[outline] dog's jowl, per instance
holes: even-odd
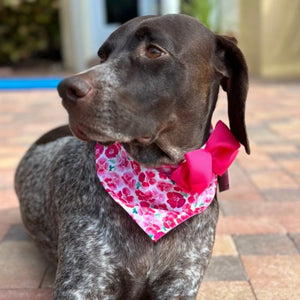
[[[21,161],[16,172],[15,187],[20,203],[23,221],[30,235],[50,260],[57,264],[53,295],[55,300],[87,299],[156,300],[195,299],[211,255],[218,216],[218,206],[216,198],[217,177],[223,175],[237,154],[240,144],[250,153],[245,124],[245,104],[248,86],[247,65],[234,39],[214,34],[194,18],[183,15],[137,17],[119,27],[98,50],[99,65],[63,80],[58,87],[58,92],[69,115],[69,125],[52,130],[33,144]],[[211,122],[220,86],[227,92],[229,128],[221,121],[213,128]]]

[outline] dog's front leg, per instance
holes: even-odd
[[[87,215],[73,215],[66,220],[66,216],[60,225],[58,248],[58,264],[53,294],[53,299],[58,300],[74,300],[117,299],[114,293],[116,293],[114,286],[116,279],[115,272],[116,264],[113,263],[114,257],[113,253],[99,229],[99,220]]]

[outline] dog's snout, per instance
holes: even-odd
[[[61,98],[65,101],[70,101],[75,103],[76,102],[82,98],[86,97],[89,93],[91,91],[92,87],[88,81],[82,78],[76,77],[69,77],[71,78],[67,78],[60,82],[59,86],[58,87],[58,92]]]

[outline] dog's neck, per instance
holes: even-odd
[[[201,148],[205,143],[209,137],[210,133],[211,124],[209,119],[208,125],[204,127],[203,133],[199,135],[193,139],[191,139],[191,135],[185,137],[186,141],[180,140],[180,144],[182,144],[185,146],[176,145],[176,143],[172,143],[170,139],[162,137],[153,143],[149,145],[145,145],[134,143],[123,143],[124,147],[131,157],[141,164],[151,167],[158,167],[162,165],[177,165],[184,160],[184,154],[190,151]]]
[[[163,151],[154,143],[149,145],[142,145],[131,143],[124,143],[123,145],[126,150],[130,155],[132,157],[138,162],[141,164],[155,167],[166,164],[175,164],[176,162]]]

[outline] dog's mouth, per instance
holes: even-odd
[[[139,132],[136,130],[135,134],[127,134],[103,125],[96,125],[90,122],[88,123],[69,117],[69,126],[74,136],[83,141],[88,142],[90,141],[97,142],[104,145],[109,145],[117,142],[122,143],[129,152],[132,157],[141,163],[150,166],[157,166],[165,164],[168,165],[178,164],[183,158],[183,153],[174,148],[164,133],[170,130],[176,120],[175,116],[166,123],[157,125],[156,130],[152,127],[153,133],[149,133],[145,128]],[[138,126],[133,127],[138,129]]]
[[[149,145],[153,143],[156,139],[156,135],[148,134],[132,137],[119,133],[112,132],[109,130],[98,130],[87,126],[81,123],[75,123],[70,120],[70,127],[73,134],[79,139],[86,142],[91,141],[95,141],[104,144],[108,144],[116,142],[125,143],[129,143],[143,145]]]
[[[89,139],[87,135],[83,129],[82,126],[78,125],[74,125],[76,126],[70,126],[70,128],[73,134],[79,139],[83,141],[89,141]]]

